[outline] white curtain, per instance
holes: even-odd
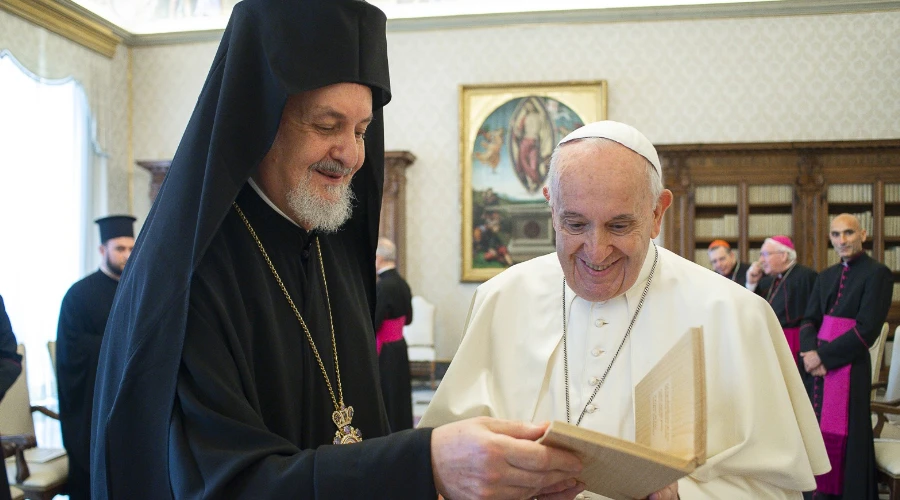
[[[46,342],[56,339],[57,322],[61,301],[68,288],[85,274],[89,259],[87,246],[92,225],[90,221],[91,177],[103,159],[92,139],[93,127],[84,90],[74,79],[45,80],[22,67],[9,52],[0,50],[0,243],[0,291],[18,341],[26,346],[28,385],[32,403],[56,407],[56,386]],[[62,446],[57,425],[49,424],[35,414],[38,442],[43,446]]]

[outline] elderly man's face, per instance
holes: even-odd
[[[714,270],[721,275],[726,275],[732,272],[736,263],[736,255],[731,251],[723,247],[716,247],[708,252],[711,264]]]
[[[671,202],[671,192],[664,190],[658,202],[650,199],[647,160],[620,144],[584,140],[563,146],[560,155],[559,191],[552,201],[553,224],[556,231],[556,249],[567,283],[580,297],[590,301],[604,301],[624,293],[635,283],[647,253],[650,239],[658,236],[663,214]],[[545,187],[544,194],[550,200],[550,191]]]
[[[353,83],[340,83],[290,96],[283,112],[280,125],[272,146],[260,166],[257,180],[261,188],[275,204],[306,229],[317,228],[336,230],[350,214],[351,202],[350,182],[365,160],[364,140],[365,132],[372,119],[372,93],[369,87]]]
[[[866,231],[862,229],[858,220],[854,216],[843,214],[836,217],[831,223],[829,236],[832,244],[835,250],[841,258],[848,258],[862,251],[863,247],[863,243],[866,239]]]
[[[767,242],[762,245],[760,255],[760,260],[764,273],[768,275],[778,274],[786,271],[789,266],[788,254],[778,246],[770,242]]]

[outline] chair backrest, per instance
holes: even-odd
[[[871,358],[872,382],[874,383],[878,381],[880,375],[886,339],[889,328],[889,325],[886,321],[883,325],[880,333],[874,344],[869,349]]]
[[[17,351],[22,357],[22,372],[10,388],[0,403],[0,435],[18,435],[22,434],[35,435],[35,431],[30,408],[30,400],[27,383],[25,351],[24,345],[18,344]]]
[[[900,398],[900,325],[895,330],[892,350],[891,355],[889,372],[884,400],[889,401]]]
[[[47,344],[53,370],[55,376],[57,371],[56,366],[57,362],[56,361],[56,341],[48,341]]]
[[[409,325],[404,326],[403,331],[404,338],[409,346],[422,346],[433,347],[434,343],[434,326],[435,306],[420,296],[415,296],[412,298],[413,320]]]

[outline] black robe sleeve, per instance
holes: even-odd
[[[302,448],[271,429],[281,425],[290,427],[291,422],[281,422],[286,415],[267,415],[273,408],[260,402],[268,396],[255,386],[265,384],[258,379],[265,370],[251,368],[253,354],[239,344],[246,335],[238,332],[244,319],[224,314],[222,296],[211,290],[202,290],[203,283],[195,281],[191,295],[209,296],[209,300],[192,298],[169,436],[170,477],[175,498],[294,498],[317,499],[360,498],[432,498],[436,497],[430,465],[430,430],[422,429],[396,433],[387,438],[370,438],[356,444]],[[296,413],[294,422],[311,417],[310,403],[285,400],[275,411],[289,411],[292,405],[307,408]],[[300,384],[310,384],[317,389],[323,384],[322,379],[303,379]],[[274,364],[291,363],[289,352],[281,358],[268,360]],[[352,378],[344,379],[346,393]],[[297,386],[298,401],[303,389]]]
[[[868,354],[868,347],[874,343],[880,333],[881,329],[891,305],[893,278],[891,271],[886,267],[879,264],[873,268],[862,285],[863,289],[858,311],[855,317],[856,327],[818,348],[818,355],[826,369],[831,370],[848,364],[856,358]],[[859,340],[861,336],[865,344]]]
[[[7,315],[2,297],[0,297],[0,399],[1,401],[6,392],[12,385],[18,377],[21,372],[21,357],[16,353],[17,344],[8,315]]]
[[[831,269],[824,271],[814,283],[806,309],[800,332],[800,352],[809,352],[817,349],[817,338],[819,327],[821,326],[824,315],[823,283],[827,281],[830,283],[831,278],[829,278]]]

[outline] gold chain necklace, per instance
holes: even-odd
[[[319,239],[315,238],[325,292],[331,330],[331,336],[338,392],[337,399],[324,365],[308,328],[256,233],[236,201],[233,206],[252,236],[295,315],[299,321],[305,333],[309,344],[321,370],[335,409],[332,415],[332,419],[338,430],[335,433],[333,444],[349,444],[362,442],[361,432],[350,425],[354,413],[353,406],[345,406],[343,398],[339,367],[338,355],[330,301]]]

